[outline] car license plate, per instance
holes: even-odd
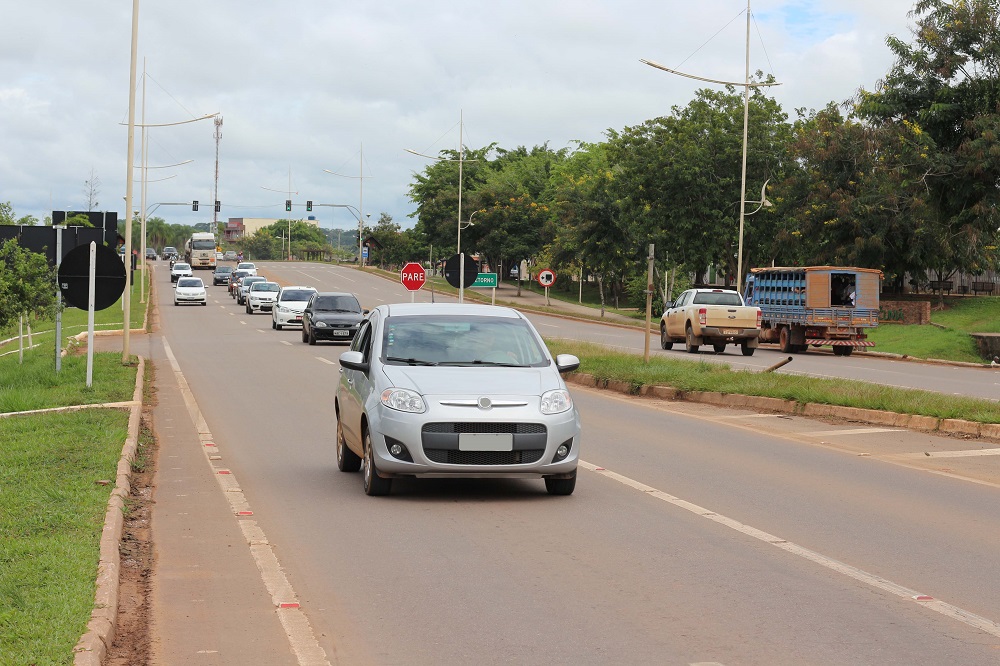
[[[347,330],[334,330],[333,333],[334,336],[347,336],[349,335],[349,331]]]
[[[722,331],[723,335],[736,335],[740,332],[736,329],[723,329]]]
[[[296,316],[292,319],[295,321],[301,322],[302,321],[302,317],[300,316]]]
[[[459,433],[459,450],[464,451],[513,451],[513,435],[509,433]]]

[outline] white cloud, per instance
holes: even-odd
[[[687,103],[701,84],[645,67],[639,57],[712,78],[743,80],[744,0],[651,3],[647,0],[539,0],[352,3],[306,0],[272,3],[175,1],[141,5],[138,56],[147,66],[146,122],[172,122],[218,110],[224,117],[219,173],[220,216],[283,216],[285,194],[262,189],[288,189],[290,169],[294,201],[359,204],[359,180],[330,176],[323,168],[357,176],[362,143],[365,157],[364,209],[375,217],[384,210],[405,226],[412,208],[406,197],[412,173],[428,163],[403,151],[407,146],[423,152],[457,148],[459,113],[464,113],[466,144],[476,148],[494,142],[506,148],[546,143],[558,149],[575,140],[600,141],[606,129],[633,125]],[[0,138],[0,201],[10,200],[16,212],[44,217],[53,208],[83,206],[83,182],[94,167],[101,180],[100,202],[123,213],[128,86],[131,15],[127,3],[38,3],[11,6],[0,32]],[[871,88],[892,62],[883,40],[888,33],[907,36],[909,0],[763,0],[754,3],[751,68],[771,72],[784,84],[773,91],[790,115],[795,107],[819,108],[851,96],[861,86]],[[195,160],[182,168],[152,172],[150,177],[176,176],[149,186],[149,202],[205,202],[199,214],[182,205],[156,210],[171,222],[193,223],[210,219],[215,165],[214,127],[210,121],[149,131],[149,165]],[[343,209],[317,208],[323,226],[353,227],[354,219]]]

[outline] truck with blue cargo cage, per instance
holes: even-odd
[[[747,305],[757,306],[761,311],[760,342],[779,343],[782,353],[805,352],[809,347],[832,346],[834,355],[848,356],[857,348],[873,347],[874,343],[867,340],[867,332],[878,326],[880,286],[883,275],[881,270],[855,267],[810,266],[806,267],[773,267],[752,269],[745,280],[744,299]]]

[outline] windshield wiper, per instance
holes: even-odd
[[[511,362],[504,362],[488,361],[477,359],[476,360],[464,361],[455,361],[441,362],[440,365],[459,366],[470,366],[479,365],[497,367],[523,367],[522,364]]]
[[[440,364],[436,362],[413,358],[391,357],[386,357],[386,362],[401,362],[412,366],[416,365],[425,366],[436,366]]]
[[[323,309],[322,312],[337,312],[346,313],[361,314],[358,312],[353,310],[347,309],[331,308],[333,309]]]

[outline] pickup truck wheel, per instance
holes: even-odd
[[[721,354],[725,352],[726,348],[726,343],[713,343],[713,349],[717,354]]]
[[[661,323],[660,332],[660,344],[662,349],[667,350],[672,349],[673,345],[673,340],[667,335],[665,326]]]
[[[753,355],[755,351],[755,347],[750,347],[748,341],[743,341],[741,344],[741,349],[742,355],[748,357]]]
[[[785,326],[780,329],[779,336],[779,348],[782,353],[791,353],[793,350],[793,346],[790,339],[790,331],[789,327]]]
[[[694,344],[694,337],[692,328],[689,324],[686,328],[685,337],[685,348],[688,353],[698,353],[699,349],[699,345]]]

